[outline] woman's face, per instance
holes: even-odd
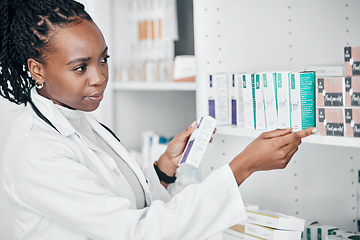
[[[108,50],[103,36],[96,24],[90,21],[84,20],[74,26],[60,27],[55,27],[55,33],[52,38],[50,44],[51,51],[45,55],[45,64],[41,64],[43,69],[42,73],[44,84],[43,88],[38,90],[39,94],[50,99],[56,103],[67,107],[84,111],[92,111],[98,108],[108,81]]]

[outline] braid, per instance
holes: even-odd
[[[78,23],[84,19],[93,21],[85,10],[83,5],[73,0],[0,0],[0,38],[1,42],[0,47],[1,51],[0,58],[0,95],[12,102],[19,104],[26,104],[30,99],[30,92],[35,83],[30,74],[27,64],[28,58],[32,58],[44,64],[46,53],[50,52],[50,41],[55,26],[65,26]]]

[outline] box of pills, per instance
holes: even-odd
[[[345,76],[350,76],[348,77],[355,76],[359,76],[360,74],[360,46],[354,47],[352,47],[348,46],[344,48],[344,52],[345,68]]]
[[[343,77],[324,77],[320,78],[317,78],[317,99],[318,105],[319,107],[332,106],[344,106],[345,101],[344,98],[345,92],[344,94],[345,88],[345,78]]]
[[[324,225],[320,225],[319,227],[318,225],[317,232],[318,238],[316,239],[321,240],[325,240],[326,236],[333,235],[335,235],[335,230],[338,230],[338,228],[336,227]]]
[[[296,131],[315,126],[316,119],[315,118],[315,81],[315,72],[294,72],[290,74],[289,84],[290,94],[290,119],[291,127]]]
[[[335,136],[344,136],[345,134],[344,113],[344,109],[342,108],[334,108],[336,107],[328,108],[320,108],[319,106],[318,111],[318,119],[319,123],[318,125],[320,134],[324,135]]]
[[[255,128],[258,130],[265,130],[266,128],[265,112],[265,108],[262,83],[262,74],[255,74],[255,91],[254,89],[255,97],[255,114],[256,124]]]
[[[360,137],[360,108],[345,108],[344,112],[345,116],[345,136],[350,137]]]
[[[360,106],[360,76],[358,77],[345,77],[345,106]]]
[[[234,125],[241,127],[244,127],[244,104],[242,94],[242,74],[232,74],[230,79],[229,88],[229,95],[231,115],[231,124]]]
[[[278,72],[276,73],[277,77],[276,78],[277,82],[276,86],[277,92],[277,98],[278,114],[277,118],[278,123],[277,124],[277,128],[286,128],[290,127],[290,114],[289,83],[289,72]]]
[[[276,83],[277,85],[276,73],[270,72],[268,73],[262,73],[262,82],[264,101],[265,109],[266,129],[269,130],[273,130],[277,128],[278,119],[277,114],[277,90]]]
[[[254,78],[254,74],[243,74],[242,77],[242,92],[244,108],[244,127],[248,129],[255,129],[256,127],[255,109],[255,97]]]
[[[340,77],[344,76],[344,66],[328,65],[325,65],[321,66],[310,66],[306,68],[310,71],[315,71],[317,77]]]
[[[219,125],[225,125],[230,124],[230,114],[228,103],[228,82],[226,74],[214,74],[209,76],[208,83],[208,91],[207,93],[208,97],[209,115],[216,119]]]
[[[179,166],[183,169],[188,169],[190,170],[199,167],[201,161],[214,130],[216,126],[216,121],[213,117],[209,116],[205,116],[200,119],[197,127],[191,135],[186,146],[183,154],[179,163]]]

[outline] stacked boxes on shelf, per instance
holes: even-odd
[[[360,69],[359,71],[360,63],[360,47],[345,47],[344,51],[345,65],[345,76],[334,77],[336,76],[322,77],[317,79],[318,115],[319,130],[322,135],[356,137],[360,137]]]
[[[231,74],[230,77],[225,73],[209,75],[208,84],[208,97],[209,115],[217,119],[221,125],[232,124],[246,129],[269,130],[291,127],[295,130],[299,130],[310,127],[315,126],[315,72],[311,71],[305,72],[266,72],[250,74]]]
[[[248,217],[246,221],[233,226],[228,230],[226,230],[226,234],[231,235],[240,239],[248,240],[257,239],[290,240],[300,240],[304,229],[305,224],[305,220],[287,215],[267,210],[255,211],[251,211],[247,210]]]
[[[319,222],[315,221],[311,222],[306,223],[306,229],[304,233],[303,238],[305,240],[332,240],[351,239],[360,239],[360,233],[342,230],[337,227],[334,226],[324,225],[319,224]]]

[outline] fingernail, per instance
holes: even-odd
[[[318,129],[316,128],[315,127],[312,131],[313,134],[318,132]]]
[[[196,122],[196,119],[195,121],[188,127],[192,127],[195,126]]]

